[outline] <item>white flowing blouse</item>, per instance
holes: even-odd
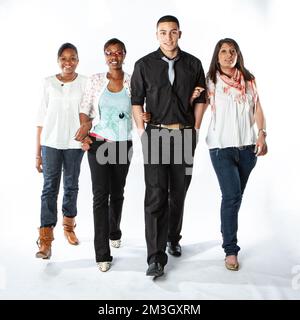
[[[206,140],[209,149],[216,148],[238,147],[255,144],[256,142],[256,136],[254,127],[255,119],[254,120],[255,102],[249,83],[246,86],[246,93],[243,99],[240,96],[240,91],[232,87],[228,91],[228,86],[221,78],[217,76],[217,81],[215,85],[209,79],[207,84],[209,93],[214,91],[214,106],[212,106],[212,116]]]
[[[44,82],[42,102],[38,111],[37,120],[37,126],[43,127],[41,135],[41,145],[59,149],[80,149],[82,144],[74,139],[76,132],[80,126],[79,115],[79,110],[81,101],[87,80],[87,77],[78,74],[77,78],[71,82],[64,83],[57,79],[55,75],[46,78]]]

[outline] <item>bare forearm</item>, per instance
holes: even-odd
[[[259,100],[258,99],[257,103],[255,115],[255,120],[258,130],[261,129],[266,129],[266,122],[264,114]]]
[[[80,127],[77,131],[75,135],[75,140],[80,141],[82,142],[87,136],[89,133],[90,128],[91,130],[92,125],[92,121],[86,114],[82,113],[79,114],[80,123]]]
[[[200,129],[200,128],[204,114],[206,110],[208,105],[205,103],[196,103],[194,107],[195,125],[195,129]]]
[[[43,127],[39,126],[37,127],[36,144],[36,155],[35,166],[38,172],[41,173],[42,171],[42,160],[41,143],[41,134]]]
[[[137,129],[140,130],[144,130],[144,121],[142,117],[143,112],[143,107],[140,105],[133,105],[132,107],[132,111],[133,115],[136,125]]]
[[[255,119],[258,130],[258,136],[256,142],[257,151],[256,155],[259,156],[263,156],[267,154],[268,150],[266,142],[266,123],[263,111],[260,103],[258,99],[255,114]]]
[[[41,134],[43,127],[38,126],[37,128],[36,143],[36,157],[41,157]]]
[[[91,129],[92,123],[91,119],[85,114],[84,113],[80,113],[79,116],[80,121],[80,125],[84,125],[82,124],[89,126],[89,130]]]

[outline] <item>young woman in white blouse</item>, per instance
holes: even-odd
[[[64,191],[62,208],[64,233],[69,243],[76,246],[79,242],[74,232],[75,224],[75,217],[77,214],[77,205],[78,183],[81,162],[83,155],[80,143],[74,139],[77,130],[79,125],[79,107],[87,79],[86,77],[76,73],[76,68],[79,62],[77,49],[73,44],[65,43],[58,49],[58,64],[61,70],[60,73],[46,78],[44,82],[43,97],[38,113],[37,128],[36,168],[44,177],[44,182],[41,200],[41,224],[39,230],[39,250],[36,254],[37,258],[49,259],[51,255],[51,244],[54,239],[53,234],[53,229],[57,222],[57,201],[62,171],[63,173],[63,181]]]
[[[258,157],[267,154],[265,119],[256,88],[255,78],[244,66],[243,56],[237,43],[232,39],[227,38],[219,41],[216,45],[207,76],[207,84],[208,96],[212,111],[212,117],[207,137],[207,143],[209,148],[211,160],[218,179],[222,194],[221,213],[221,231],[223,239],[222,246],[226,254],[225,265],[227,269],[236,271],[240,268],[237,257],[240,248],[237,244],[238,216],[243,194],[250,174],[256,163]],[[257,127],[257,134],[254,128],[255,122]]]

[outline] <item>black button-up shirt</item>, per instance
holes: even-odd
[[[179,123],[189,126],[194,126],[194,108],[190,104],[190,99],[196,86],[200,86],[206,89],[204,72],[200,60],[193,56],[179,49],[174,66],[175,78],[173,85],[171,85],[168,75],[168,63],[162,59],[163,55],[162,51],[159,49],[138,60],[135,64],[134,71],[131,80],[131,101],[133,105],[143,105],[146,101],[146,111],[151,113],[151,123],[156,124],[168,124]],[[206,103],[205,90],[200,96],[194,100],[194,103]]]

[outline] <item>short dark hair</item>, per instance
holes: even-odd
[[[122,48],[126,55],[127,50],[126,52],[126,49],[125,44],[120,40],[116,38],[113,38],[109,40],[104,44],[104,51],[111,45],[119,44]]]
[[[179,30],[180,28],[179,20],[174,16],[170,15],[166,15],[162,17],[157,21],[157,28],[159,24],[165,22],[173,22],[177,24]]]
[[[78,57],[78,53],[77,49],[73,44],[69,43],[65,43],[61,45],[58,51],[57,56],[58,58],[62,55],[63,51],[67,49],[71,49],[75,51]]]

